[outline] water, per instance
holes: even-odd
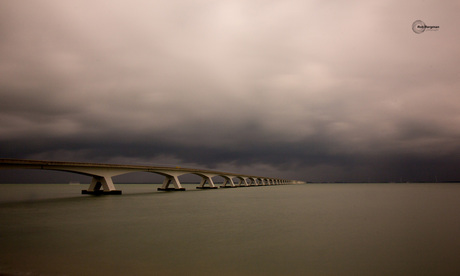
[[[117,185],[123,192],[122,196],[92,196],[78,194],[88,185],[18,184],[12,185],[0,185],[0,275],[283,275],[460,275],[460,185],[452,184],[315,184],[272,186],[209,190],[194,190],[195,185],[186,187],[187,192],[156,192],[157,185]]]

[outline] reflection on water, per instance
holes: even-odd
[[[460,271],[460,215],[460,186],[453,184],[315,184],[209,190],[194,190],[192,185],[187,192],[156,192],[157,185],[116,185],[124,191],[122,196],[92,196],[79,194],[86,186],[64,185],[0,185],[0,275],[192,275],[458,275]]]

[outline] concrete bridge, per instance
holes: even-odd
[[[93,177],[91,183],[87,190],[82,190],[82,194],[121,194],[121,190],[116,189],[111,177],[133,172],[149,172],[163,175],[165,178],[162,185],[158,190],[163,191],[181,191],[185,190],[179,181],[178,177],[185,174],[195,174],[202,178],[200,184],[196,189],[214,189],[218,188],[213,181],[213,177],[218,176],[222,177],[224,181],[221,188],[228,188],[254,186],[269,185],[294,184],[297,181],[288,180],[279,178],[265,177],[207,170],[176,167],[148,166],[124,165],[89,163],[52,161],[12,159],[0,159],[0,169],[34,169],[51,170],[71,172],[85,175]],[[234,178],[238,181],[236,184]]]

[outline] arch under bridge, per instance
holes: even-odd
[[[218,176],[222,177],[224,181],[221,188],[231,188],[238,187],[292,184],[296,183],[296,181],[279,178],[257,176],[200,169],[195,169],[176,167],[150,166],[126,165],[72,162],[52,161],[14,159],[0,159],[0,169],[35,169],[63,171],[86,175],[92,177],[91,184],[87,190],[82,190],[82,194],[121,194],[121,190],[116,189],[111,177],[133,172],[149,172],[163,175],[165,178],[162,185],[158,190],[163,191],[181,191],[185,190],[179,181],[178,177],[185,174],[194,174],[200,176],[202,179],[197,189],[214,189],[218,188],[213,181],[213,177]],[[235,179],[238,181],[236,184]]]

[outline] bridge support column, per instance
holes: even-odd
[[[247,178],[242,177],[238,177],[239,179],[239,181],[238,186],[242,187],[249,186],[249,184],[247,182]]]
[[[211,176],[203,175],[199,175],[203,178],[202,179],[199,186],[195,188],[200,189],[216,189],[218,188],[214,183]],[[210,184],[208,185],[210,186],[205,186],[206,183]]]
[[[222,186],[219,187],[224,188],[234,188],[236,187],[234,183],[232,178],[228,176],[226,176],[220,175],[224,178],[224,182]],[[227,184],[230,184],[228,187]]]
[[[112,178],[107,176],[93,176],[90,186],[87,190],[82,190],[82,194],[93,194],[97,195],[102,194],[116,194],[121,195],[123,191],[119,190],[116,190],[113,183]]]
[[[165,173],[165,179],[162,186],[156,190],[161,191],[185,191],[185,188],[182,187],[178,178],[178,175],[166,175]],[[173,184],[174,187],[172,188],[169,187],[170,184]]]

